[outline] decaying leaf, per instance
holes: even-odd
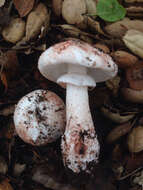
[[[88,43],[92,44],[93,42],[92,38],[95,38],[94,35],[91,34],[83,31],[74,26],[65,24],[61,25],[56,26],[59,27],[61,29],[62,29],[63,32],[71,37],[78,38]]]
[[[2,82],[5,87],[5,90],[7,90],[9,82],[17,75],[19,74],[17,73],[19,68],[17,56],[16,51],[12,51],[10,50],[6,52],[1,52],[0,57],[0,64],[1,70],[0,77]]]
[[[131,6],[126,8],[127,12],[127,16],[131,16],[135,18],[141,18],[143,15],[143,7],[141,6]]]
[[[9,50],[5,52],[1,52],[0,55],[0,66],[4,68],[2,69],[8,70],[10,69],[11,71],[16,69],[19,65],[18,64],[17,54],[16,51],[10,50]]]
[[[142,104],[143,102],[143,90],[135,90],[130,88],[124,87],[122,88],[121,89],[121,93],[126,101],[128,101],[134,103],[138,103]]]
[[[101,27],[101,26],[100,22],[97,21],[90,17],[85,15],[84,17],[84,21],[86,28],[90,28],[91,31],[96,32],[105,36],[106,36],[106,35]]]
[[[0,184],[0,190],[13,190],[12,186],[10,184],[8,179],[3,180]]]
[[[119,110],[116,109],[116,112],[114,112],[111,110],[109,109],[111,108],[107,108],[103,106],[101,108],[101,113],[102,111],[103,115],[110,119],[110,120],[114,122],[119,123],[121,124],[126,122],[133,118],[135,114],[134,113],[126,114],[126,115],[122,113],[121,115],[119,111]]]
[[[62,12],[62,6],[63,0],[52,0],[52,7],[54,12],[56,16],[60,16]]]
[[[143,70],[143,62],[140,62],[131,67],[127,69],[126,70],[126,78],[129,84],[130,88],[134,89],[135,90],[139,90],[137,91],[142,90],[143,90],[143,78],[142,74]]]
[[[21,18],[22,17],[23,17],[27,15],[32,9],[34,5],[35,0],[13,0],[15,7],[17,10]]]
[[[84,0],[64,0],[63,2],[62,11],[62,15],[64,19],[65,19],[68,24],[73,24],[80,25],[83,21],[84,19],[83,14],[87,13],[86,12],[86,4]]]
[[[119,76],[115,76],[115,77],[111,79],[106,81],[106,85],[112,92],[114,96],[115,94],[115,97],[118,93],[118,92],[120,85],[120,77]]]
[[[95,15],[94,17],[96,17],[96,10],[97,2],[96,0],[85,0],[87,9],[87,13],[90,15],[91,13],[91,15]]]
[[[25,21],[20,18],[13,18],[8,26],[4,27],[2,33],[3,38],[7,41],[13,43],[15,43],[21,40],[24,35],[25,29]]]
[[[107,141],[108,143],[112,143],[117,140],[121,137],[125,135],[130,131],[132,127],[131,123],[127,122],[129,123],[125,123],[121,125],[116,126],[108,135],[107,137]]]
[[[24,164],[16,163],[14,166],[14,171],[13,172],[14,176],[20,176],[22,172],[26,169],[26,164]]]
[[[106,26],[105,29],[107,32],[107,33],[111,35],[111,37],[120,38],[122,38],[128,30],[132,29],[142,31],[143,33],[143,21],[141,20],[131,20],[128,18],[126,18],[122,20]]]
[[[41,32],[40,31],[44,30],[45,27],[46,29],[49,25],[50,14],[47,9],[47,8],[43,3],[39,3],[37,6],[28,16],[26,24],[26,40],[29,41],[29,40],[34,38],[38,36],[37,35]]]
[[[143,58],[143,30],[142,32],[138,30],[136,30],[130,29],[132,30],[128,30],[123,38],[123,40],[125,44],[133,53],[137,55],[141,58]]]
[[[127,141],[127,143],[129,151],[133,153],[134,152],[136,153],[142,151],[143,149],[143,126],[138,126],[132,130],[131,133],[129,133]]]
[[[0,8],[0,26],[5,27],[3,26],[7,26],[10,22],[10,18],[9,11],[6,9],[4,9]]]
[[[118,68],[122,68],[125,69],[133,66],[138,60],[138,58],[130,53],[126,51],[120,50],[118,50],[114,52],[113,51],[112,56],[116,62],[116,64],[120,67]]]
[[[5,88],[5,92],[8,88],[8,83],[6,75],[7,74],[3,71],[0,75],[0,78]]]

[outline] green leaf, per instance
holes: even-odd
[[[124,18],[126,14],[126,10],[122,5],[121,6],[117,0],[98,0],[97,6],[96,10],[97,8],[97,14],[98,16],[106,21],[113,22],[120,20]]]

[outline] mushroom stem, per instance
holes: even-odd
[[[91,117],[88,100],[88,94],[87,87],[83,86],[76,86],[71,84],[67,84],[66,101],[66,110],[67,121],[70,121],[72,117],[75,124],[76,125],[78,124],[83,126],[82,129],[83,127],[86,131],[92,124],[93,127],[93,122]],[[90,126],[89,124],[90,122]]]
[[[94,126],[91,115],[88,100],[88,88],[85,86],[78,86],[70,84],[67,84],[66,106],[67,116],[67,124],[66,129],[64,135],[62,139],[62,145],[63,157],[65,165],[72,170],[77,173],[84,171],[88,172],[91,170],[91,166],[94,161],[95,164],[98,160],[99,152],[99,144],[96,133],[95,132]]]

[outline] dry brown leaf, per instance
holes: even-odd
[[[5,41],[13,43],[15,43],[19,41],[23,38],[25,31],[25,21],[23,19],[19,18],[12,18],[8,26],[4,27],[2,31],[2,35]]]
[[[122,68],[125,69],[130,67],[134,65],[138,60],[138,58],[132,54],[122,50],[118,50],[114,52],[113,51],[112,55],[114,59],[116,62],[116,64],[120,67],[118,68]]]
[[[111,131],[108,135],[106,140],[108,143],[112,143],[121,137],[127,134],[131,130],[132,126],[129,122],[127,123],[126,123],[119,125]]]
[[[40,32],[41,31],[46,31],[48,29],[50,17],[50,13],[49,13],[47,8],[43,3],[39,3],[35,9],[28,15],[26,25],[26,40],[28,41],[36,37],[37,37],[37,36]]]
[[[132,29],[137,30],[141,32],[143,32],[143,21],[141,20],[130,20],[129,18],[125,18],[122,20],[117,22],[111,23],[113,24],[108,24],[105,28],[106,32],[113,38],[115,37],[116,38],[122,38],[128,30]]]
[[[141,62],[142,63],[138,63],[134,65],[126,70],[126,78],[129,84],[130,88],[131,88],[135,90],[143,90],[143,78],[142,74],[143,70],[143,63]]]
[[[27,15],[32,9],[34,5],[35,1],[36,0],[15,0],[13,1],[15,6],[15,7],[17,10],[21,18],[22,17],[23,17]]]
[[[2,82],[5,87],[5,90],[9,89],[8,88],[8,83],[6,75],[4,71],[0,74],[0,78]]]
[[[10,184],[8,179],[3,180],[0,184],[0,190],[13,190],[12,186]]]
[[[17,55],[16,51],[12,51],[10,50],[6,52],[5,53],[1,52],[0,57],[0,67],[1,65],[4,69],[8,70],[9,68],[10,70],[16,67],[18,67],[18,62]]]

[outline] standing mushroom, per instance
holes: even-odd
[[[33,145],[38,145],[38,146],[53,142],[63,134],[65,127],[65,106],[61,98],[59,97],[54,93],[50,91],[42,90],[36,90],[24,96],[18,103],[15,110],[14,114],[14,118],[15,128],[17,133],[21,138],[24,141]]]
[[[62,139],[62,149],[64,164],[74,172],[78,173],[82,171],[89,172],[91,168],[92,163],[97,163],[98,161],[100,147],[99,144],[92,119],[89,106],[88,93],[88,87],[95,87],[97,82],[105,81],[115,76],[117,72],[117,68],[116,64],[112,61],[111,57],[86,43],[76,39],[72,39],[64,42],[59,43],[53,46],[48,49],[40,56],[38,65],[39,69],[43,76],[44,76],[50,80],[55,81],[63,86],[66,86],[66,129]]]

